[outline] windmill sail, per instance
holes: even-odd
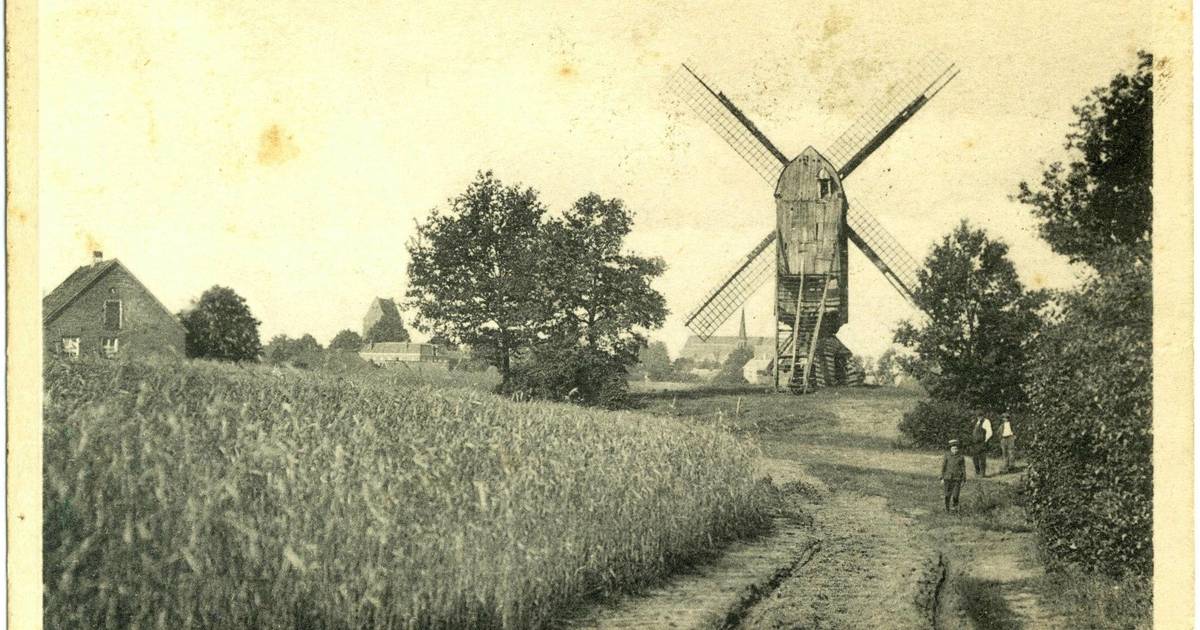
[[[751,295],[770,279],[775,260],[776,231],[772,231],[742,259],[725,280],[704,296],[700,303],[685,319],[685,323],[701,340],[707,340],[740,308]],[[858,202],[850,203],[847,216],[849,238],[879,270],[894,288],[906,299],[913,303],[913,291],[917,285],[918,263],[882,225]]]
[[[913,291],[917,285],[917,276],[918,264],[913,258],[900,244],[859,202],[850,203],[847,216],[849,238],[883,274],[896,290],[910,302],[914,302]]]
[[[948,83],[958,74],[957,66],[934,57],[924,63],[906,79],[894,84],[822,154],[838,169],[841,179],[847,177]],[[714,90],[689,67],[684,64],[671,79],[672,90],[703,119],[773,188],[789,160],[723,93]],[[726,279],[708,294],[686,318],[686,326],[706,341],[768,279],[775,262],[774,246],[777,235],[773,229],[738,265]],[[917,282],[917,263],[892,235],[858,202],[850,204],[847,216],[849,238],[872,262],[899,293],[911,302]]]
[[[878,148],[958,74],[956,65],[935,57],[923,63],[907,78],[893,85],[878,99],[844,132],[840,135],[823,155],[835,165],[844,180],[872,153]],[[917,262],[859,201],[850,204],[847,216],[850,239],[881,272],[897,291],[911,302],[913,298],[913,290],[917,285]]]
[[[840,177],[844,179],[873,152],[879,147],[958,74],[956,64],[944,62],[941,58],[935,57],[924,62],[904,80],[894,84],[866,109],[855,122],[834,141],[823,154],[828,159],[838,168]]]
[[[711,127],[770,185],[774,186],[788,160],[784,154],[769,141],[766,137],[724,94],[713,89],[685,64],[670,79],[670,89]]]
[[[769,279],[773,276],[775,264],[775,245],[776,233],[773,229],[768,236],[758,243],[737,265],[716,288],[709,292],[695,309],[686,317],[685,324],[704,341],[712,336],[720,326],[742,306],[747,299]]]

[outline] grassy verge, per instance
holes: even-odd
[[[1044,597],[1069,616],[1075,628],[1095,628],[1148,629],[1152,627],[1152,583],[1150,579],[1133,576],[1119,578],[1085,572],[1070,566],[1051,566],[1044,581]]]
[[[555,404],[517,404],[465,389],[433,389],[392,373],[339,375],[195,364],[52,363],[46,372],[44,577],[46,627],[277,627],[324,628],[537,627],[568,605],[596,593],[637,588],[729,539],[758,531],[767,523],[763,491],[751,477],[756,450],[725,433],[664,418],[596,412]]]

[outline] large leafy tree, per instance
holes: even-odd
[[[913,300],[928,317],[920,323],[904,322],[895,332],[895,341],[913,351],[914,355],[903,359],[905,370],[918,377],[936,399],[959,402],[974,408],[997,410],[1019,405],[1022,400],[1022,373],[1026,347],[1040,323],[1036,311],[1044,297],[1039,293],[1027,293],[1018,279],[1006,245],[964,221],[933,248],[919,273]]]
[[[1096,88],[1074,111],[1078,118],[1072,125],[1064,146],[1072,153],[1069,163],[1053,162],[1046,168],[1040,185],[1033,187],[1022,181],[1016,199],[1030,206],[1039,223],[1040,234],[1055,251],[1075,261],[1100,266],[1107,260],[1106,253],[1114,247],[1126,249],[1143,262],[1149,262],[1152,227],[1153,100],[1152,95],[1153,60],[1150,54],[1139,51],[1137,68],[1131,74],[1119,73],[1105,86]]]
[[[652,281],[663,273],[665,265],[661,259],[643,257],[624,251],[624,241],[632,227],[632,215],[619,199],[604,199],[594,193],[577,200],[561,217],[547,222],[545,229],[548,255],[552,258],[544,294],[550,298],[543,303],[547,310],[544,317],[557,337],[569,344],[576,343],[610,358],[625,367],[637,362],[639,351],[648,344],[643,331],[661,326],[667,313],[664,297],[651,287]]]
[[[355,331],[348,329],[343,329],[336,334],[334,338],[330,341],[329,350],[356,352],[361,349],[363,342],[362,337]]]
[[[505,185],[489,171],[478,175],[464,193],[450,200],[447,211],[435,210],[426,222],[418,224],[416,236],[408,243],[410,284],[406,295],[417,316],[416,325],[423,330],[433,329],[452,340],[472,347],[473,353],[498,368],[506,382],[510,375],[514,358],[533,344],[545,327],[543,286],[547,270],[542,224],[546,210],[533,189]]]
[[[401,317],[397,314],[390,314],[386,313],[380,320],[373,324],[361,342],[366,343],[395,342],[407,342],[411,339],[409,333],[404,325]]]
[[[257,359],[262,349],[258,329],[260,321],[253,317],[244,299],[230,287],[214,286],[202,294],[199,300],[178,316],[185,329],[185,350],[188,357],[205,358],[229,361],[251,361]]]

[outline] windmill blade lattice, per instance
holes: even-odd
[[[913,293],[918,281],[917,272],[919,267],[916,261],[891,233],[887,231],[861,203],[854,202],[849,204],[847,219],[850,239],[883,274],[898,292],[911,302],[914,302]]]
[[[865,110],[856,121],[833,142],[823,154],[839,170],[839,174],[844,180],[860,164],[958,74],[957,66],[936,55],[923,61],[904,79],[892,85]]]
[[[705,341],[712,336],[723,323],[738,310],[753,293],[774,276],[776,259],[775,243],[776,233],[773,229],[768,236],[757,244],[726,277],[724,281],[706,295],[697,308],[686,316],[685,323],[698,337]]]
[[[689,67],[683,64],[669,79],[669,89],[712,128],[773,188],[788,160],[724,94],[714,90]]]

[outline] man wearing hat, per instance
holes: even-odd
[[[958,510],[960,490],[965,479],[965,458],[960,452],[958,439],[951,439],[949,443],[949,450],[944,455],[940,478],[944,489],[945,511],[950,512],[953,505],[954,512]]]

